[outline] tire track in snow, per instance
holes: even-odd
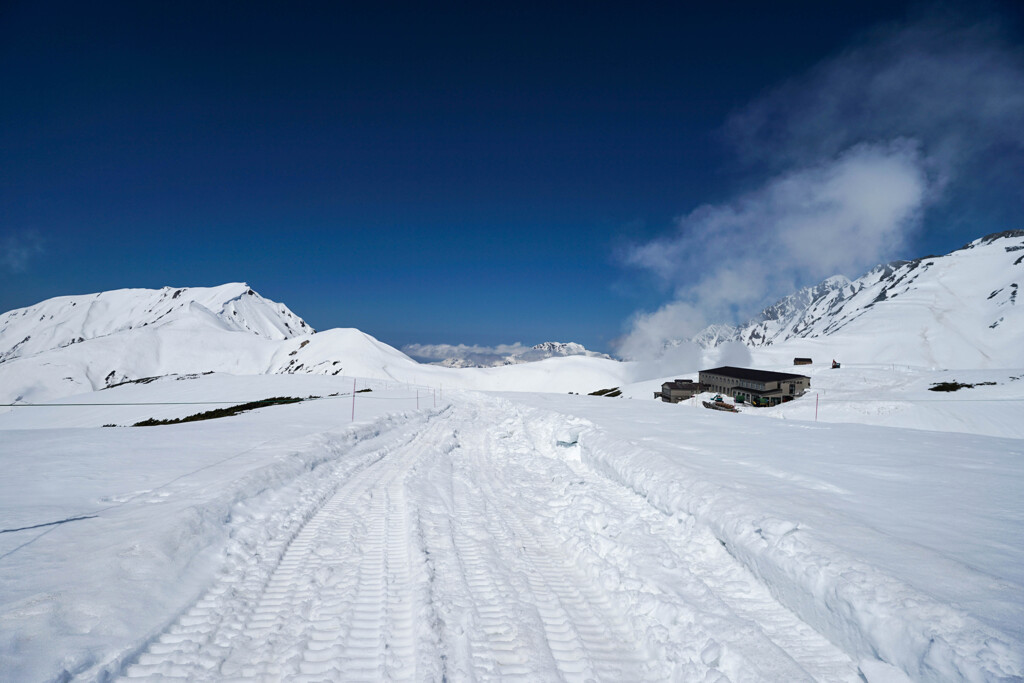
[[[542,619],[548,643],[560,674],[566,680],[628,680],[640,678],[643,667],[635,640],[627,626],[618,616],[607,594],[601,592],[579,572],[571,569],[561,552],[554,547],[550,539],[528,530],[520,518],[510,517],[507,521],[520,545],[524,557],[534,569],[526,576],[537,601],[537,609]]]
[[[502,444],[493,442],[490,435],[503,417],[479,411],[459,412],[460,448],[432,463],[417,488],[426,492],[421,522],[427,545],[436,549],[434,591],[451,660],[448,672],[452,679],[552,680],[649,680],[635,635],[604,591],[582,574],[560,548],[560,540],[545,524],[551,521],[543,512],[524,503],[500,463],[512,455]]]
[[[217,584],[123,672],[127,678],[293,680],[608,680],[806,680],[852,680],[857,669],[848,658],[778,604],[754,578],[720,546],[707,529],[659,513],[647,501],[591,471],[556,447],[551,431],[565,425],[568,418],[521,409],[501,400],[481,398],[476,403],[449,409],[427,423],[380,437],[385,445],[367,456],[371,463],[322,487],[322,501],[294,531],[256,546],[254,554],[237,556]]]
[[[641,680],[643,667],[636,638],[631,630],[619,616],[607,594],[576,569],[565,555],[560,543],[537,520],[548,521],[539,510],[518,508],[513,500],[505,499],[502,516],[492,518],[491,529],[500,524],[518,554],[517,568],[524,576],[544,632],[546,644],[560,677],[568,681],[605,680]],[[491,500],[500,500],[498,492],[487,482],[483,482],[483,494]]]
[[[571,594],[559,593],[559,572],[549,566],[558,557],[584,579],[570,583],[571,587],[587,595],[589,605],[603,601],[618,608],[611,613],[629,615],[636,641],[645,644],[649,659],[646,675],[652,680],[665,677],[702,678],[723,673],[732,679],[858,681],[858,667],[848,656],[778,603],[744,566],[730,556],[707,529],[663,515],[642,498],[592,472],[554,446],[555,433],[573,425],[568,417],[522,410],[507,404],[499,408],[505,422],[495,416],[478,420],[502,425],[479,445],[480,461],[473,470],[480,472],[508,471],[486,481],[515,480],[523,495],[507,496],[509,506],[519,506],[521,514],[507,514],[504,519],[544,577],[575,625],[587,624],[586,615],[565,608],[574,604]],[[502,495],[499,488],[484,495]]]
[[[411,437],[400,435],[401,443],[379,450],[374,461],[348,478],[290,539],[273,540],[260,551],[281,558],[269,572],[258,555],[248,558],[248,565],[225,573],[216,585],[124,671],[125,678],[204,680],[231,678],[263,680],[410,680],[415,674],[414,604],[404,480],[412,461],[436,444],[438,425],[429,425]]]

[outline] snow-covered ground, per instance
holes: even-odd
[[[0,404],[0,439],[0,681],[183,680],[382,680],[983,681],[1024,679],[1024,374],[1017,294],[1024,234],[1005,232],[943,257],[880,267],[855,283],[825,289],[799,306],[786,299],[757,328],[779,343],[706,349],[680,344],[655,362],[626,363],[581,354],[495,368],[455,369],[424,365],[357,329],[315,332],[284,305],[264,299],[240,282],[211,288],[128,290],[54,299],[0,315]],[[664,379],[695,377],[699,367],[738,365],[810,375],[811,391],[792,403],[729,414],[653,400]],[[306,399],[209,421],[131,428],[149,418],[165,420],[272,397]],[[954,392],[930,392],[935,383],[969,384]],[[585,395],[617,386],[618,399]],[[793,367],[796,356],[814,358],[813,365]]]
[[[1020,525],[1024,512],[1020,486],[1024,481],[1024,443],[1020,440],[867,426],[768,420],[749,413],[737,415],[645,403],[580,397],[578,406],[560,397],[536,396],[518,399],[536,407],[587,420],[578,437],[584,464],[643,496],[664,514],[689,515],[711,527],[715,536],[791,609],[855,657],[879,656],[917,679],[947,680],[996,678],[1000,675],[1019,675],[1024,639],[1024,537]],[[988,669],[982,661],[998,661],[1005,651],[1016,651],[1013,665],[1001,671]]]
[[[20,407],[0,416],[0,676],[7,680],[135,678],[370,679],[685,680],[1012,680],[1024,675],[1024,443],[1016,433],[1019,411],[959,433],[867,425],[878,416],[848,405],[849,425],[812,421],[810,396],[772,411],[726,414],[647,400],[552,394],[490,394],[360,379],[352,423],[352,378],[299,375],[235,376],[215,374],[131,384],[63,400],[63,407]],[[179,417],[228,403],[282,396],[324,397],[211,421],[157,427],[111,428],[151,417]],[[856,370],[816,372],[813,386],[825,397],[857,393]],[[933,376],[922,374],[875,389],[878,397],[925,395]],[[905,411],[918,428],[949,406],[921,401]],[[1000,384],[955,392],[1018,391],[1012,372]],[[864,375],[877,384],[883,367]],[[982,379],[955,372],[961,382]]]
[[[842,363],[840,369],[832,370],[830,357],[812,365],[792,366],[792,350],[783,349],[770,354],[762,350],[754,351],[753,368],[806,375],[811,378],[811,389],[801,400],[769,408],[745,407],[748,413],[782,419],[852,423],[977,434],[1024,439],[1024,369],[958,370],[935,370],[918,366]],[[697,372],[624,385],[620,388],[626,398],[650,400],[663,382],[676,377],[698,380]],[[944,382],[974,385],[950,392],[932,391],[931,387]],[[698,397],[677,405],[681,409],[703,409]]]

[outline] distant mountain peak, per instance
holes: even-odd
[[[441,360],[435,361],[430,364],[453,368],[477,368],[496,367],[540,361],[555,357],[578,356],[612,359],[609,355],[588,350],[581,344],[574,342],[559,342],[549,341],[534,345],[524,350],[513,353],[482,350],[476,347],[465,347],[465,353],[457,353]],[[443,347],[450,352],[458,351],[461,347]]]

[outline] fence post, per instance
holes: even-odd
[[[815,420],[817,423],[818,419],[818,407],[819,395],[817,392],[816,394],[815,416]]]
[[[355,408],[356,392],[356,381],[354,378],[353,383],[352,402],[351,417],[351,421],[355,422],[354,421]]]

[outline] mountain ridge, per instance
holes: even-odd
[[[547,341],[535,345],[517,353],[475,353],[469,352],[462,355],[452,355],[443,359],[431,362],[430,364],[450,368],[488,368],[534,362],[557,357],[578,356],[598,358],[613,360],[608,354],[589,350],[577,342],[561,342]]]
[[[710,325],[689,340],[707,350],[736,340],[751,348],[766,347],[804,340],[838,338],[847,332],[865,336],[873,318],[882,327],[891,326],[888,321],[910,315],[917,325],[914,329],[937,343],[943,334],[972,337],[967,345],[976,347],[975,361],[983,363],[989,358],[1016,358],[1016,364],[1024,363],[1022,353],[1014,351],[1015,340],[1011,334],[995,333],[1001,326],[1010,325],[1014,330],[1022,329],[1021,313],[1015,307],[1018,282],[1024,278],[1024,254],[1012,256],[1015,252],[1024,250],[1024,230],[1010,230],[981,237],[945,255],[931,255],[909,260],[899,260],[877,265],[853,282],[840,275],[802,289],[766,308],[757,316],[739,326]],[[935,343],[929,343],[924,357],[940,365],[955,365],[953,354],[946,352],[934,353]],[[903,302],[916,300],[916,307],[905,306]]]
[[[695,369],[643,363],[621,363],[571,342],[547,342],[509,354],[491,367],[455,369],[427,365],[359,330],[342,328],[317,333],[284,305],[265,299],[242,282],[207,288],[128,289],[51,299],[0,315],[0,402],[32,402],[89,392],[141,378],[215,371],[243,375],[304,373],[389,378],[410,384],[441,383],[469,388],[523,391],[588,391]],[[760,352],[758,363],[780,364],[789,356],[840,357],[846,362],[911,364],[942,368],[1024,368],[1024,309],[1016,305],[1020,282],[1024,281],[1024,230],[985,235],[950,254],[881,264],[853,282],[838,276],[798,291],[774,304],[742,327],[710,326],[695,338],[710,353],[685,355],[689,364],[704,362],[728,341]]]
[[[205,311],[227,329],[250,332],[263,338],[280,340],[313,333],[314,329],[284,305],[265,299],[244,283],[229,283],[214,287],[164,287],[158,290],[133,288],[51,298],[30,306],[0,314],[0,363],[139,328],[172,324]]]

